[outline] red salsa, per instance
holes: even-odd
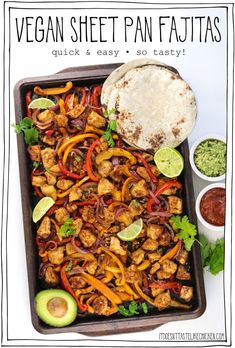
[[[225,201],[226,196],[225,189],[223,188],[213,188],[206,192],[203,196],[200,203],[200,211],[203,218],[209,223],[216,226],[224,226],[225,222],[225,213],[226,199]]]

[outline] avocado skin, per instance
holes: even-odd
[[[50,326],[57,327],[63,327],[68,325],[72,323],[75,319],[77,315],[77,306],[76,302],[72,296],[67,292],[63,290],[59,289],[46,289],[48,290],[43,290],[38,293],[35,298],[35,308],[36,312],[40,319]],[[60,298],[66,301],[67,307],[67,311],[65,315],[61,317],[54,317],[48,310],[47,305],[49,301],[54,298]]]

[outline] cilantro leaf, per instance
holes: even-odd
[[[188,216],[186,215],[182,217],[178,215],[174,216],[172,216],[169,220],[174,230],[179,230],[178,234],[177,232],[177,237],[182,240],[183,240],[185,245],[185,250],[190,251],[193,244],[195,240],[195,237],[197,233],[196,226],[189,222]]]
[[[110,147],[114,147],[115,143],[112,137],[111,129],[109,128],[109,124],[106,130],[103,135],[103,137],[108,143]]]
[[[118,309],[118,310],[120,313],[121,314],[126,317],[130,316],[129,315],[129,310],[127,309],[123,306],[119,306]]]
[[[22,131],[24,134],[25,143],[28,144],[30,144],[38,142],[38,131],[35,127],[33,122],[30,118],[26,117],[20,121],[20,124],[12,124],[11,126],[15,128],[15,132],[18,134]]]
[[[109,110],[105,110],[103,113],[103,114],[105,118],[109,118],[110,115],[115,113],[115,109],[113,108]]]
[[[147,314],[148,313],[148,309],[149,309],[148,305],[145,301],[144,303],[141,303],[141,308],[144,314]]]
[[[113,131],[116,131],[117,129],[117,125],[116,120],[111,120],[109,124],[109,129]]]
[[[129,304],[128,308],[124,307],[123,305],[118,307],[118,309],[119,313],[126,317],[129,317],[140,314],[140,312],[144,312],[142,313],[146,314],[148,313],[148,304],[145,302],[138,304],[137,302],[133,301]]]
[[[33,143],[38,142],[38,133],[37,129],[33,128],[28,129],[23,130],[24,132],[24,136],[25,142],[26,144],[30,144]]]
[[[66,237],[74,235],[76,231],[75,229],[71,227],[72,223],[72,218],[70,218],[66,220],[64,224],[60,227],[60,236],[62,237]]]
[[[69,272],[72,268],[73,264],[72,260],[70,260],[65,270],[67,272]]]
[[[36,161],[33,161],[32,164],[34,169],[37,169],[39,167],[40,163]]]
[[[131,315],[138,314],[139,314],[138,309],[138,304],[134,301],[132,301],[129,305],[129,311]]]
[[[218,239],[214,242],[209,242],[207,238],[203,235],[200,235],[201,251],[202,261],[203,267],[208,268],[208,270],[211,274],[215,275],[217,274],[224,269],[224,238]]]

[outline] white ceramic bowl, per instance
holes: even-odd
[[[200,204],[201,200],[205,193],[211,189],[216,188],[225,188],[225,184],[223,183],[214,183],[207,186],[202,189],[197,197],[195,207],[196,213],[198,218],[202,225],[208,229],[219,232],[223,232],[224,230],[224,226],[216,226],[209,223],[202,217],[200,210]]]
[[[203,174],[196,166],[194,160],[194,153],[196,149],[199,144],[206,140],[213,139],[219,140],[224,142],[225,143],[226,143],[225,138],[222,136],[214,134],[209,134],[198,139],[192,146],[190,150],[190,158],[189,158],[191,166],[194,172],[201,178],[208,181],[214,182],[221,181],[225,179],[225,174],[215,177],[210,177]]]

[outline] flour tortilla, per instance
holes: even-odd
[[[196,118],[196,103],[194,95],[190,87],[180,76],[178,72],[169,67],[149,62],[150,64],[132,68],[128,70],[124,69],[121,78],[109,81],[108,88],[108,92],[104,89],[104,100],[108,110],[115,108],[116,112],[117,126],[117,132],[131,145],[144,150],[156,150],[161,147],[167,146],[172,147],[176,147],[185,140],[194,127]]]

